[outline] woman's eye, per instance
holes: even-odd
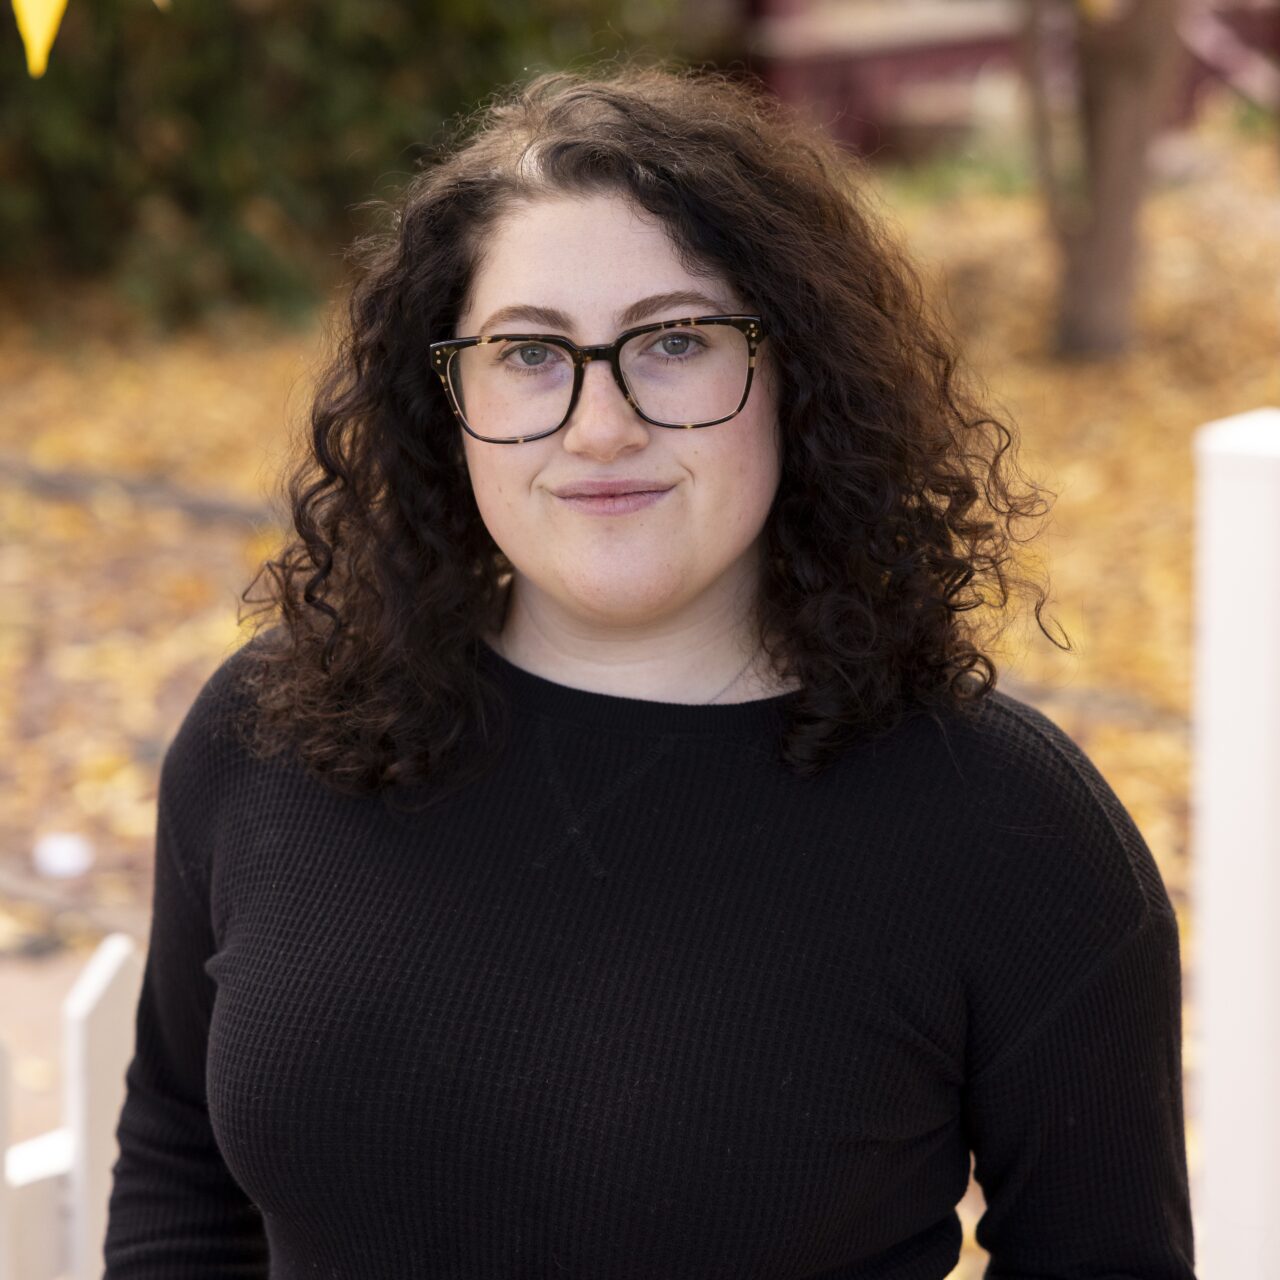
[[[686,356],[692,347],[698,344],[700,340],[690,333],[670,333],[660,336],[655,345],[658,354],[673,357]]]
[[[511,357],[514,352],[514,363],[523,368],[536,368],[550,362],[551,352],[546,346],[539,344],[525,344],[509,349],[503,356],[504,361],[511,363]]]

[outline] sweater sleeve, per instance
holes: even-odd
[[[157,822],[150,940],[135,1021],[135,1050],[126,1072],[126,1094],[116,1131],[120,1151],[113,1170],[104,1248],[105,1280],[226,1280],[268,1276],[268,1249],[261,1214],[228,1171],[211,1128],[205,1093],[205,1060],[215,985],[203,968],[214,947],[207,887],[180,851],[175,816],[204,780],[187,775],[190,753],[183,748],[195,728],[190,716],[162,764]]]
[[[1100,960],[1038,1023],[1027,1039],[966,1083],[963,1102],[976,1176],[987,1206],[976,1228],[977,1241],[991,1256],[983,1280],[1065,1280],[1086,1275],[1101,1280],[1195,1280],[1192,1226],[1185,1156],[1181,1062],[1181,987],[1178,927],[1173,910],[1153,906],[1133,932]]]

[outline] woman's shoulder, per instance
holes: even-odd
[[[943,878],[971,1016],[971,1062],[984,1070],[999,1062],[1127,956],[1142,955],[1139,964],[1178,964],[1178,919],[1157,861],[1132,815],[1083,745],[1046,711],[1006,691],[991,690],[972,711],[944,716],[945,737],[966,778],[963,835],[948,846],[955,861]]]
[[[899,881],[922,886],[912,906],[926,934],[947,941],[942,949],[976,992],[986,992],[998,1006],[1001,993],[1031,983],[1027,999],[1047,998],[1078,981],[1095,963],[1157,920],[1164,929],[1174,922],[1173,908],[1157,862],[1130,812],[1084,748],[1052,717],[1023,698],[992,688],[976,704],[915,714],[867,751],[851,752],[822,796],[847,813],[846,827],[863,846],[871,831],[887,842]]]
[[[1143,894],[1158,887],[1151,853],[1130,812],[1082,744],[1044,710],[1009,692],[993,688],[974,709],[944,717],[945,733],[970,781],[975,808],[990,815],[994,830],[1049,841],[1067,841],[1080,852],[1105,851],[1108,862],[1117,860]]]
[[[246,746],[245,728],[253,703],[247,677],[264,642],[262,633],[242,642],[221,657],[200,684],[168,744],[161,763],[160,779],[161,795],[181,792],[185,799],[199,795],[211,799],[214,794],[225,790],[231,773],[253,767],[252,754]]]
[[[995,1003],[1025,980],[1034,983],[1037,1001],[1060,989],[1072,989],[1099,961],[1151,926],[1176,933],[1176,915],[1154,855],[1128,808],[1082,745],[1049,714],[1020,697],[993,688],[976,707],[943,715],[933,722],[935,737],[965,781],[957,788],[960,836],[947,845],[954,862],[948,882],[950,902],[964,916],[963,931],[975,945],[970,956],[970,976],[994,995]]]
[[[220,740],[232,734],[241,714],[252,703],[247,679],[268,637],[267,633],[260,633],[238,643],[218,658],[198,688],[178,728],[175,739],[184,735]]]
[[[1011,871],[1023,866],[1043,876],[1059,870],[1063,876],[1105,892],[1119,916],[1133,922],[1150,907],[1168,907],[1168,899],[1152,853],[1129,810],[1080,742],[1044,710],[1009,692],[993,688],[973,707],[946,713],[934,721],[939,739],[963,782],[967,808],[988,849]]]

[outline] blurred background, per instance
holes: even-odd
[[[62,1001],[100,940],[121,931],[146,946],[158,761],[201,683],[239,642],[238,597],[284,532],[270,498],[289,432],[305,419],[327,314],[344,290],[343,247],[368,225],[361,201],[390,194],[441,141],[443,124],[510,80],[618,54],[672,58],[756,76],[870,162],[878,207],[909,247],[998,412],[1019,426],[1021,468],[1058,494],[1051,527],[1023,553],[1051,577],[1050,609],[1078,650],[1064,655],[1027,622],[1009,629],[998,654],[1002,688],[1038,706],[1083,745],[1135,818],[1157,860],[1182,922],[1187,963],[1193,534],[1193,433],[1202,424],[1280,400],[1280,5],[1129,0],[546,0],[535,6],[499,0],[330,0],[70,1],[65,8],[19,1],[0,27],[0,751],[0,1018],[11,1071],[9,1143],[32,1139],[64,1123]],[[956,1280],[977,1280],[985,1258],[971,1235],[983,1201],[974,1183],[961,1207],[967,1242]],[[1197,1068],[1197,1018],[1189,983],[1184,1012],[1184,1070],[1189,1094]],[[1188,1152],[1194,1178],[1198,1160],[1196,1116],[1188,1107]]]

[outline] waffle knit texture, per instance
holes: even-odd
[[[1078,745],[1043,713],[997,689],[976,718],[914,716],[879,741],[850,748],[817,779],[797,779],[774,756],[790,694],[742,704],[689,705],[598,694],[535,676],[485,647],[480,657],[505,685],[514,713],[511,745],[491,772],[420,815],[332,792],[289,759],[255,762],[226,729],[226,693],[243,647],[212,673],[168,747],[161,769],[150,938],[110,1193],[104,1280],[543,1280],[943,1280],[957,1264],[963,1235],[956,1209],[973,1171],[986,1200],[976,1239],[991,1255],[986,1280],[1195,1280],[1181,1073],[1181,974],[1177,919],[1153,857],[1127,811]]]

